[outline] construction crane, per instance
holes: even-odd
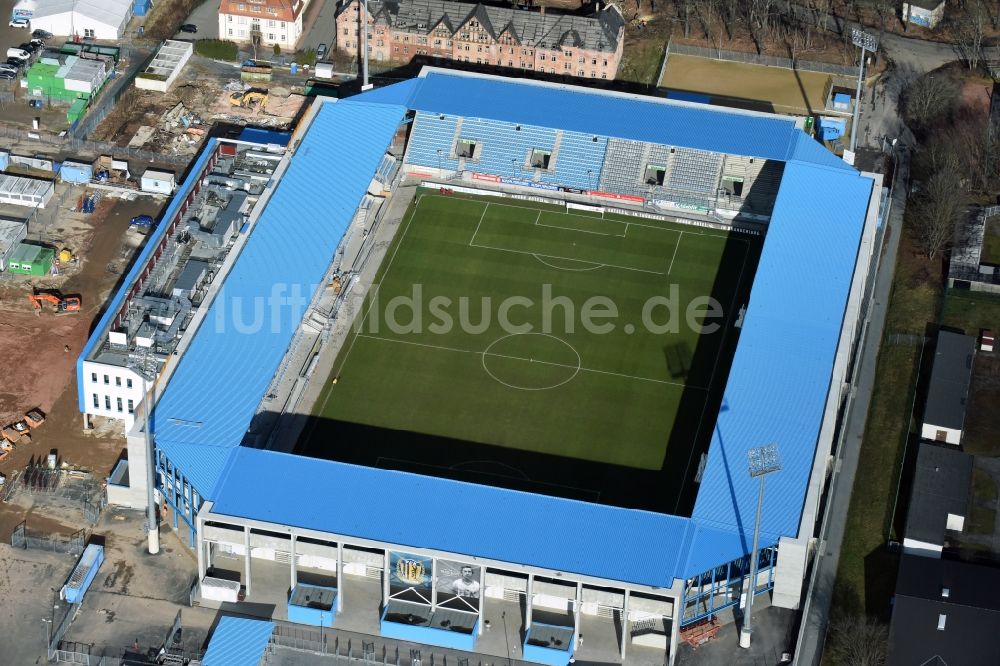
[[[81,308],[81,299],[79,295],[64,296],[57,292],[37,292],[32,294],[28,294],[28,298],[37,313],[41,312],[43,303],[47,302],[52,304],[56,308],[57,314],[74,313],[78,313]]]

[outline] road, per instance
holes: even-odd
[[[298,46],[299,50],[315,49],[320,43],[325,43],[330,51],[333,47],[336,37],[335,17],[337,8],[337,0],[311,0],[306,10],[306,14],[303,19],[303,33],[299,40]]]
[[[183,39],[215,39],[219,37],[219,8],[220,4],[219,0],[205,0],[195,8],[184,22],[196,25],[198,29],[197,33],[193,35],[179,32],[176,38]]]

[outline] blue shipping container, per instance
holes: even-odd
[[[68,602],[74,604],[80,603],[93,581],[104,559],[104,550],[103,546],[92,544],[86,547],[68,580],[62,589],[62,597]]]

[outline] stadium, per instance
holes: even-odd
[[[419,77],[342,100],[318,99],[291,135],[246,130],[238,139],[211,139],[179,188],[78,360],[79,403],[85,419],[112,415],[109,372],[141,380],[141,401],[124,412],[129,452],[109,476],[109,502],[146,508],[149,446],[159,515],[187,534],[198,558],[196,596],[204,602],[239,603],[250,614],[540,663],[565,665],[571,658],[617,662],[674,659],[681,635],[740,605],[750,590],[787,609],[799,606],[855,344],[880,212],[881,178],[855,170],[803,133],[801,119],[563,85],[425,68]],[[752,551],[759,482],[747,472],[750,451],[770,444],[780,451],[780,470],[767,476],[757,552]],[[223,233],[206,224],[203,201],[246,188]]]

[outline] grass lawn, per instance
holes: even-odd
[[[921,354],[919,344],[890,344],[889,335],[897,333],[925,336],[927,324],[937,319],[941,290],[936,277],[940,272],[940,266],[918,254],[904,225],[886,320],[886,335],[880,351],[873,393],[839,561],[835,610],[851,612],[865,611],[882,618],[888,618],[890,598],[894,587],[896,560],[885,551],[904,446],[909,434],[907,429]]]
[[[665,51],[667,40],[667,35],[651,24],[648,28],[641,30],[631,27],[626,28],[625,43],[622,60],[617,77],[618,80],[651,86],[656,86]]]
[[[828,90],[834,81],[840,85],[854,86],[850,80],[810,71],[797,71],[781,68],[682,55],[671,55],[660,86],[669,89],[698,92],[725,99],[727,103],[745,100],[762,103],[768,110],[778,113],[804,115],[822,111],[825,107]]]
[[[336,380],[318,400],[316,414],[325,418],[494,445],[500,447],[647,470],[659,470],[684,391],[705,393],[715,370],[704,372],[695,355],[718,355],[724,329],[703,336],[683,323],[685,310],[695,297],[713,295],[729,310],[743,264],[731,261],[719,269],[728,240],[723,232],[642,219],[570,211],[518,201],[465,198],[422,192],[407,214],[384,261],[363,317],[359,318],[333,369]],[[643,307],[654,298],[673,300],[676,328],[655,331],[643,324]],[[616,309],[618,315],[583,321],[588,310]],[[668,306],[654,311],[654,323],[666,325]],[[417,306],[402,305],[410,297]]]
[[[981,262],[996,265],[1000,265],[1000,221],[996,217],[986,221],[984,233],[984,240],[981,257]]]
[[[998,489],[996,484],[988,473],[982,469],[974,468],[972,482],[972,492],[973,504],[968,531],[973,534],[992,534],[994,530]]]

